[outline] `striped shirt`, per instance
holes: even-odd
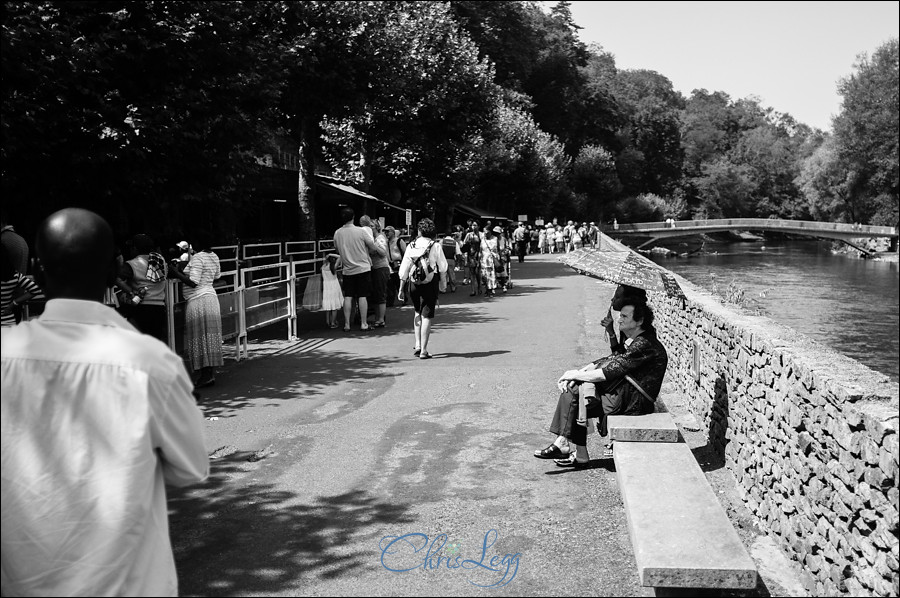
[[[2,326],[14,326],[16,322],[15,314],[13,309],[12,301],[26,293],[30,293],[32,298],[43,299],[44,296],[39,286],[30,278],[16,272],[14,278],[2,282],[2,292],[0,295],[2,302]]]

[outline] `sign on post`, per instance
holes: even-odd
[[[518,221],[521,222],[525,222],[528,220],[528,216],[526,215],[521,214],[519,215],[518,216]]]
[[[410,209],[406,209],[405,212],[405,222],[406,226],[410,226],[412,223],[412,210]]]

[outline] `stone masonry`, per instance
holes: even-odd
[[[735,476],[746,504],[759,521],[760,526],[779,539],[786,553],[801,564],[805,586],[812,595],[898,596],[898,401],[900,386],[887,377],[833,351],[792,330],[763,317],[747,315],[722,303],[678,276],[688,300],[652,298],[660,337],[670,353],[669,376],[688,400],[695,417],[704,426],[709,442]]]

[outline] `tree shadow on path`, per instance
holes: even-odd
[[[169,491],[170,529],[179,577],[180,595],[227,596],[235,593],[265,595],[280,593],[309,594],[318,580],[330,579],[378,566],[374,554],[384,527],[413,522],[408,506],[397,501],[385,502],[362,490],[354,490],[333,496],[304,497],[296,493],[277,489],[270,483],[235,484],[233,478],[257,467],[246,462],[251,453],[241,452],[213,462],[211,476],[204,484]],[[361,540],[370,550],[358,550]]]

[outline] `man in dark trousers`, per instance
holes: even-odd
[[[654,314],[643,299],[628,297],[623,300],[619,317],[619,328],[624,342],[613,347],[613,353],[577,370],[568,370],[561,375],[557,383],[562,392],[550,426],[550,432],[558,436],[552,445],[533,453],[538,458],[555,458],[559,466],[584,467],[589,459],[586,447],[587,429],[579,410],[579,398],[586,403],[584,418],[599,418],[601,436],[607,436],[606,420],[609,415],[641,415],[653,412],[655,401],[661,388],[668,361],[667,351],[658,338],[653,324]],[[596,386],[590,396],[579,396],[590,383]],[[569,447],[570,441],[575,450]]]
[[[520,222],[518,226],[513,233],[512,237],[517,249],[518,260],[519,264],[524,262],[529,240],[524,223]]]

